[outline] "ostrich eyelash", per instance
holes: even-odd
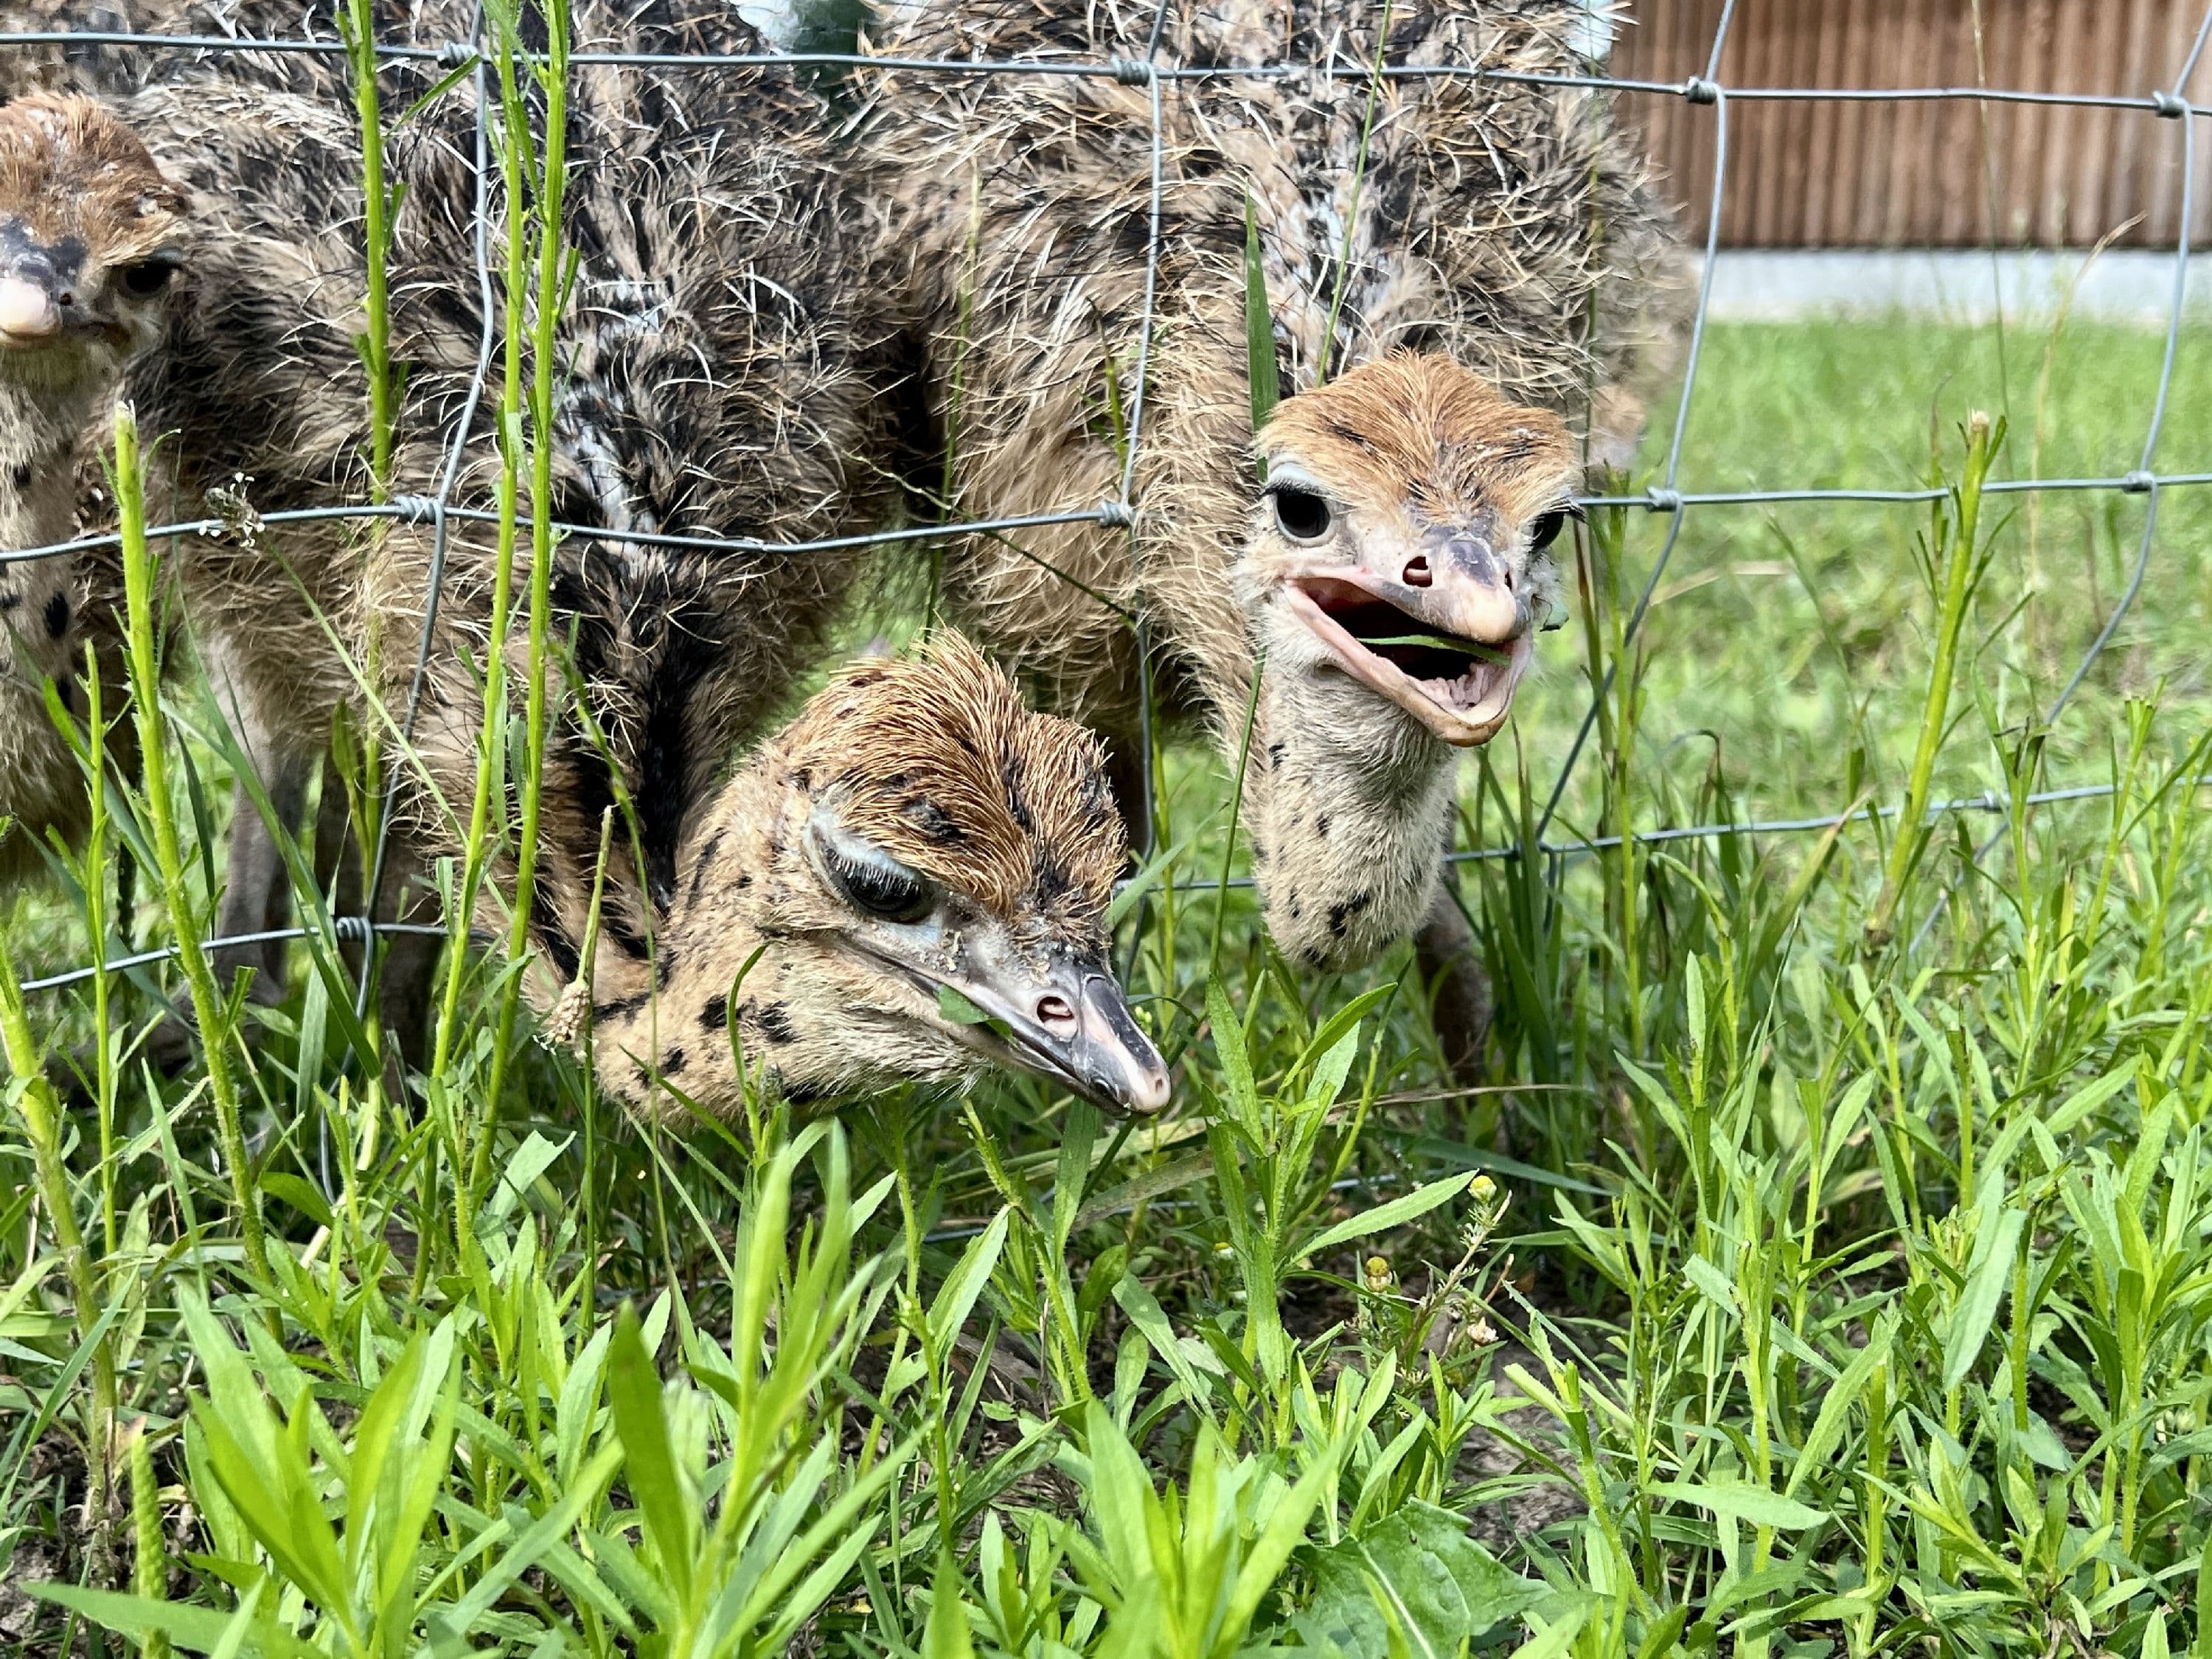
[[[855,860],[833,848],[822,848],[823,866],[842,892],[859,908],[876,916],[890,921],[912,921],[927,914],[932,898],[927,881],[902,867]]]

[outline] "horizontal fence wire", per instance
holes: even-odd
[[[743,554],[804,554],[936,541],[965,536],[1072,524],[1127,526],[1133,525],[1133,506],[1111,500],[1091,509],[920,525],[845,536],[785,543],[746,537],[622,530],[557,520],[550,521],[553,532],[563,539]],[[1891,489],[1845,488],[1701,492],[1681,492],[1656,487],[1637,495],[1582,495],[1573,499],[1583,510],[1614,508],[1669,514],[1686,508],[1831,503],[1922,506],[1948,498],[1947,486]],[[430,498],[403,497],[384,502],[274,511],[241,520],[212,517],[151,526],[144,532],[150,538],[249,535],[262,526],[347,520],[431,523],[441,515],[450,522],[495,524],[499,517],[493,510],[438,507]],[[2212,472],[2160,474],[2139,471],[2108,477],[1993,480],[1984,485],[1984,494],[2093,492],[2147,495],[2154,490],[2212,485]],[[109,531],[19,550],[0,550],[0,565],[40,561],[120,545],[120,532]],[[519,510],[514,520],[520,530],[535,527],[531,514]]]
[[[580,50],[568,54],[571,64],[703,70],[748,68],[874,69],[964,76],[1024,76],[1184,84],[1252,79],[1394,80],[1458,79],[1681,97],[1692,103],[1711,103],[1721,94],[1737,100],[1816,102],[1906,102],[1960,101],[2139,111],[2169,118],[2212,111],[2169,91],[2126,94],[1954,85],[1888,88],[1723,84],[1710,75],[1674,81],[1501,70],[1475,65],[1252,63],[1148,67],[1142,59],[1061,59],[926,58],[854,52],[656,53]],[[342,40],[313,37],[254,37],[98,30],[0,31],[0,46],[94,46],[190,52],[258,52],[342,56],[348,50]],[[477,52],[465,41],[431,46],[374,42],[373,54],[380,59],[465,67]],[[544,55],[524,50],[515,54],[518,63],[544,64]]]
[[[1889,88],[1724,84],[1718,72],[1737,6],[1725,0],[1704,73],[1677,81],[1506,70],[1473,65],[1339,62],[1167,65],[1156,62],[1170,0],[1160,0],[1143,58],[1060,59],[922,58],[823,52],[695,54],[574,51],[571,64],[707,71],[752,68],[898,70],[957,76],[1026,76],[1100,79],[1148,88],[1150,179],[1146,267],[1127,453],[1116,497],[1066,512],[931,524],[789,544],[741,536],[622,531],[557,521],[551,527],[562,538],[761,556],[917,544],[961,536],[1083,523],[1127,529],[1135,552],[1139,446],[1157,302],[1164,179],[1163,86],[1276,78],[1370,81],[1455,78],[1680,100],[1711,111],[1716,136],[1705,258],[1673,428],[1658,483],[1638,495],[1583,495],[1583,507],[1663,513],[1670,520],[1624,631],[1614,663],[1633,647],[1691,510],[1824,504],[1928,505],[1949,493],[1942,486],[1698,491],[1680,488],[1680,471],[1708,320],[1729,163],[1727,114],[1731,102],[1917,103],[1948,101],[2134,111],[2177,125],[2182,137],[2181,210],[2164,354],[2139,466],[2118,477],[1991,481],[1989,493],[2106,492],[2146,497],[2145,521],[2130,581],[2045,717],[2056,722],[2137,600],[2148,568],[2162,490],[2212,484],[2212,471],[2158,472],[2154,466],[2173,377],[2186,290],[2194,197],[2193,121],[2212,111],[2185,94],[2212,32],[2210,3],[2173,82],[2144,94],[2098,94],[1955,85]],[[469,400],[449,442],[434,495],[188,520],[149,528],[149,537],[236,536],[287,523],[379,520],[431,526],[434,539],[431,579],[404,729],[411,732],[427,667],[453,524],[496,523],[498,514],[450,501],[492,355],[489,96],[480,3],[468,40],[425,46],[371,42],[374,57],[467,71],[476,107],[475,263],[485,318]],[[345,53],[343,40],[68,30],[0,32],[0,46],[100,46],[196,53]],[[1895,815],[1896,806],[1869,806],[1835,815],[1656,828],[1625,838],[1639,845],[1724,836],[1809,833]],[[1533,838],[1536,851],[1554,860],[1620,846],[1624,838],[1545,839],[1614,678],[1607,666],[1553,781]],[[173,957],[173,945],[25,982],[24,990],[54,988]],[[118,544],[114,532],[0,553],[0,565],[58,557]],[[342,917],[337,935],[445,934],[444,927]],[[2022,798],[2030,807],[2112,794],[2112,784],[2039,791]],[[2008,810],[2007,798],[1987,794],[1933,804],[1929,815]],[[380,820],[369,893],[380,895],[392,811],[389,799]],[[1514,843],[1451,853],[1453,864],[1520,858],[1527,848]],[[308,936],[296,927],[205,941],[209,949]],[[1140,652],[1140,706],[1147,750],[1152,738],[1149,651]],[[1125,617],[1148,645],[1140,590],[1139,611]],[[365,959],[360,994],[366,997],[371,965]]]
[[[1856,822],[1872,822],[1895,817],[1899,810],[1895,805],[1871,805],[1846,813],[1668,826],[1575,841],[1539,842],[1534,853],[1544,858],[1572,858],[1620,848],[1623,844],[1655,845],[1692,840],[1819,833]],[[25,993],[54,989],[176,957],[179,947],[173,945],[136,952],[21,983]],[[446,937],[450,929],[437,924],[374,921],[363,915],[333,917],[328,933],[338,942],[358,942],[369,935]],[[2006,814],[2013,809],[2012,799],[1993,791],[1930,803],[1925,810],[1928,821],[1967,813]],[[259,943],[318,937],[324,930],[305,925],[206,939],[203,947],[210,952]],[[2118,793],[2116,785],[2107,783],[2035,791],[2019,798],[2025,809],[2108,798]],[[1530,850],[1516,843],[1452,853],[1448,861],[1460,863],[1519,860]],[[1231,878],[1225,885],[1231,890],[1249,890],[1255,884],[1246,877]],[[1194,884],[1193,891],[1220,890],[1223,883],[1207,878]],[[2188,787],[2212,787],[2212,775],[2186,780]]]
[[[59,988],[94,979],[103,973],[110,975],[176,958],[181,947],[172,944],[111,958],[100,963],[21,982],[20,988],[25,993]],[[445,937],[448,930],[441,925],[375,921],[360,915],[332,918],[330,936],[340,942],[362,942],[372,935]],[[306,926],[293,926],[203,939],[202,949],[209,952],[261,943],[294,940],[319,936],[321,930]]]

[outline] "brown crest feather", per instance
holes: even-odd
[[[154,252],[173,233],[188,202],[184,190],[163,174],[136,134],[89,98],[33,92],[0,107],[0,215],[19,219],[33,239],[49,244],[74,234],[85,243],[91,259],[100,265],[126,263]]]
[[[1392,503],[1419,495],[1431,519],[1441,520],[1487,505],[1517,519],[1544,509],[1571,476],[1573,463],[1569,430],[1556,414],[1510,402],[1481,376],[1441,356],[1396,351],[1279,404],[1255,447],[1272,462],[1291,455],[1322,472],[1358,502]]]
[[[1073,722],[1027,709],[1010,681],[957,633],[935,634],[918,659],[866,661],[848,670],[810,702],[789,744],[792,762],[813,774],[818,791],[836,798],[843,823],[912,866],[971,895],[1003,916],[1035,916],[1048,923],[1102,911],[1127,856],[1126,840],[1106,782],[1103,747]]]

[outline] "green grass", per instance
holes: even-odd
[[[59,1107],[40,1068],[98,1042],[91,990],[1,999],[12,1073],[0,1129],[0,1626],[29,1650],[378,1653],[1224,1655],[1261,1648],[1547,1655],[2201,1652],[2212,1429],[2212,1197],[2199,1176],[2212,1079],[2197,1034],[2212,1006],[2203,672],[2212,494],[2171,490],[2140,604],[2056,730],[2036,724],[2128,575],[2140,498],[1985,496],[1971,544],[1949,511],[1804,505],[1696,510],[1551,836],[1902,802],[1924,751],[1929,796],[1990,793],[1998,811],[1814,834],[1674,842],[1474,867],[1462,884],[1498,980],[1498,1091],[1450,1092],[1401,957],[1348,981],[1297,973],[1268,954],[1247,892],[1219,893],[1228,779],[1209,751],[1166,757],[1170,836],[1133,984],[1180,1077],[1167,1121],[1129,1131],[1031,1082],[994,1081],[963,1103],[902,1092],[798,1127],[766,1105],[752,1136],[644,1130],[593,1097],[570,1064],[519,1039],[504,1062],[495,964],[462,975],[430,1103],[388,1098],[351,1023],[334,945],[303,944],[285,1007],[222,1012],[246,1158],[226,1157],[214,1077],[118,1065],[100,1115]],[[1714,328],[1689,429],[1685,489],[1897,484],[1960,474],[1971,410],[2008,417],[1994,477],[2124,472],[2136,464],[2161,342],[2077,325],[2044,362],[2044,338],[1968,331],[1903,322]],[[1591,526],[1572,608],[1513,727],[1466,775],[1469,830],[1486,842],[1524,835],[1666,524],[1635,510]],[[209,905],[206,811],[226,777],[204,702],[181,689],[167,708],[177,860],[137,920],[144,936]],[[83,954],[82,914],[53,890],[14,903],[0,987]],[[2196,337],[2181,351],[2163,466],[2197,466],[2212,360]],[[117,981],[117,1018],[143,1024],[174,970]],[[2027,811],[2020,795],[2079,782],[2114,795]],[[1949,617],[1956,681],[1931,698],[1930,663]],[[116,833],[145,840],[158,803],[139,798]]]

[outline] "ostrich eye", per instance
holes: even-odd
[[[1534,520],[1530,529],[1529,542],[1531,550],[1540,550],[1551,545],[1559,537],[1569,515],[1565,509],[1558,509],[1543,514]]]
[[[167,287],[179,267],[179,262],[173,254],[158,253],[143,260],[118,268],[116,279],[125,293],[135,298],[143,299],[155,296]]]
[[[1328,534],[1333,524],[1333,511],[1327,499],[1315,491],[1285,485],[1270,491],[1277,523],[1284,535],[1293,541],[1305,543],[1316,541]]]
[[[884,921],[911,924],[926,918],[933,908],[935,895],[927,878],[878,851],[865,857],[824,847],[822,866],[840,894],[858,909]]]

